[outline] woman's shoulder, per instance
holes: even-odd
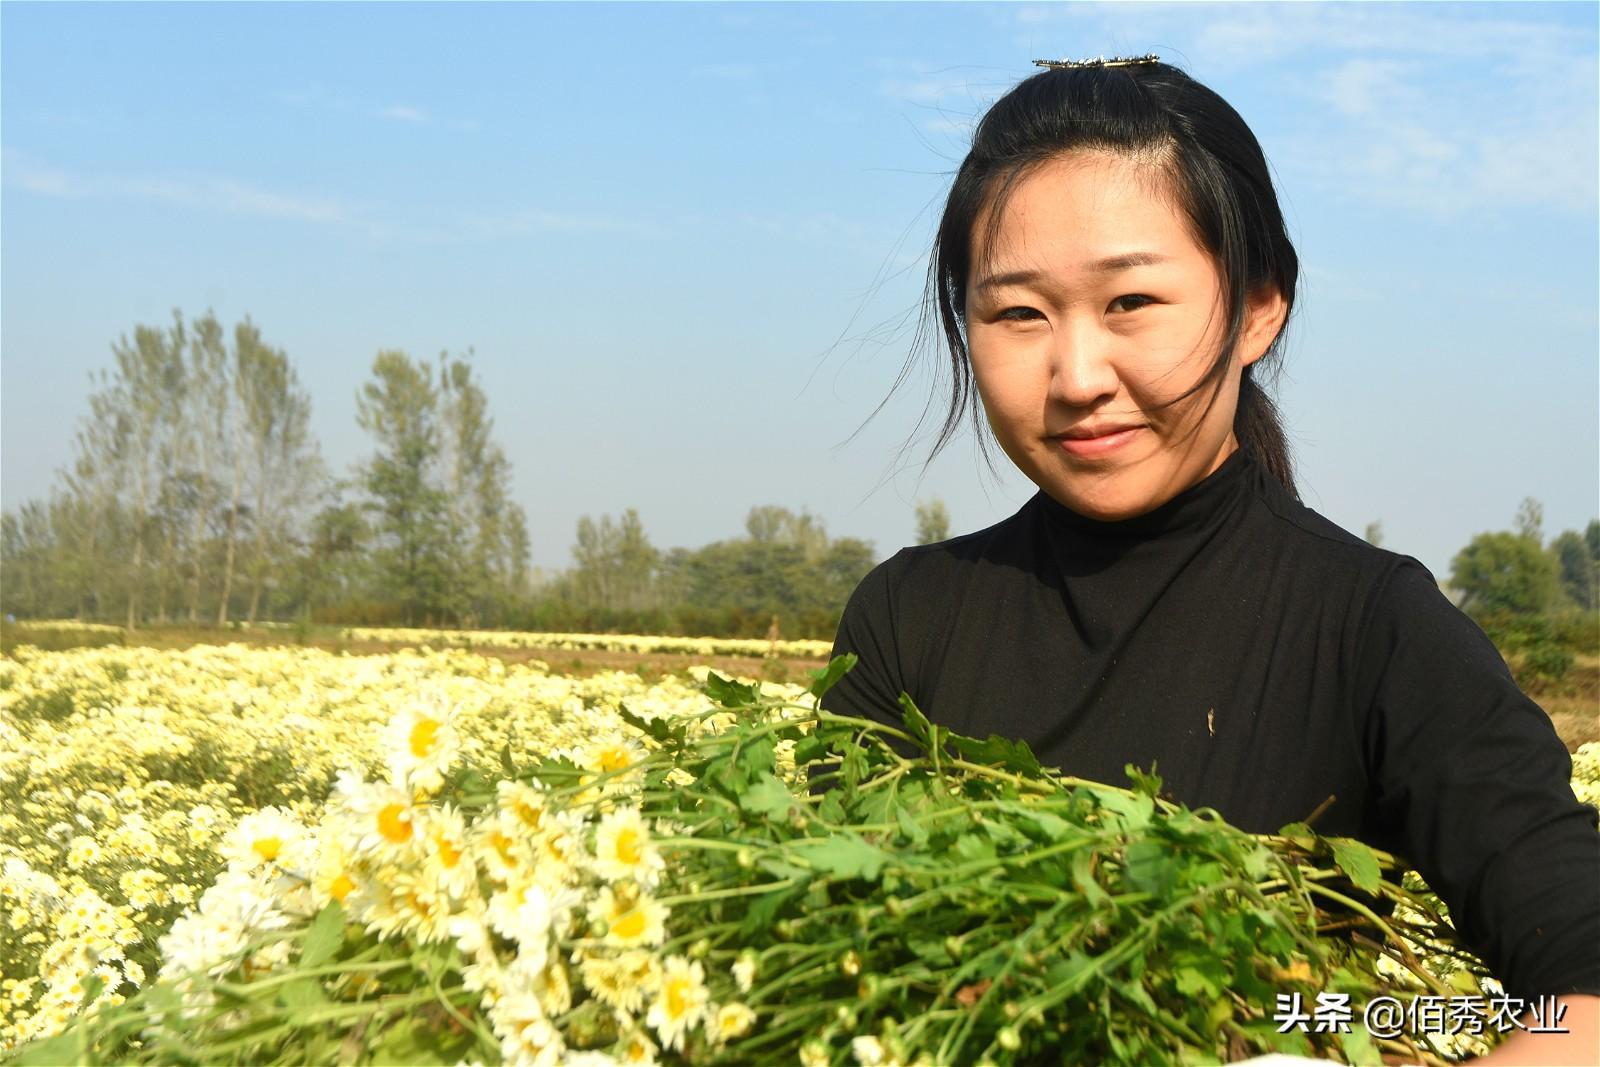
[[[1298,562],[1300,569],[1314,569],[1325,580],[1336,581],[1378,593],[1397,582],[1411,590],[1423,585],[1443,597],[1442,587],[1430,570],[1416,557],[1377,546],[1335,523],[1290,493],[1263,471],[1258,483],[1252,519],[1271,540],[1282,545],[1286,556]]]
[[[1013,565],[1028,556],[1033,541],[1027,526],[1037,501],[1031,499],[1014,514],[988,527],[941,541],[901,548],[875,568],[880,581],[898,587],[910,583],[917,585],[939,585],[983,566]]]

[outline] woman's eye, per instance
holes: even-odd
[[[1118,297],[1110,303],[1110,311],[1132,311],[1155,302],[1152,298],[1141,294],[1129,294]]]
[[[996,317],[1001,320],[1023,321],[1041,315],[1036,309],[1025,307],[1011,307],[1000,312]]]

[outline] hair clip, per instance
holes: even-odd
[[[1154,64],[1160,62],[1160,57],[1154,54],[1146,54],[1141,56],[1127,57],[1099,57],[1083,60],[1051,60],[1039,59],[1033,61],[1036,66],[1053,69],[1105,68]]]

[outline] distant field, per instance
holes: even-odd
[[[825,642],[517,632],[363,628],[277,624],[231,627],[151,626],[129,633],[116,626],[28,621],[0,626],[0,652],[9,653],[16,644],[27,643],[51,650],[112,644],[174,650],[199,646],[237,643],[260,648],[292,645],[353,654],[384,654],[407,648],[463,648],[513,664],[540,661],[565,674],[579,676],[614,670],[629,671],[651,681],[697,666],[777,682],[797,681],[826,661],[830,646]],[[1584,743],[1600,741],[1600,656],[1579,655],[1571,672],[1557,688],[1528,694],[1550,715],[1555,730],[1571,752]]]

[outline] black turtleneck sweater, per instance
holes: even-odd
[[[1447,600],[1420,561],[1368,545],[1299,503],[1243,448],[1206,478],[1149,513],[1117,523],[1084,518],[1040,491],[1011,517],[981,532],[899,552],[862,580],[844,611],[833,653],[855,653],[860,661],[824,699],[825,708],[899,724],[898,694],[906,691],[933,720],[965,735],[1024,738],[1045,764],[1088,779],[1126,785],[1124,765],[1157,766],[1166,793],[1191,807],[1210,806],[1243,830],[1271,833],[1336,798],[1314,823],[1325,834],[1351,836],[1408,858],[1449,905],[1459,930],[1514,996],[1600,991],[1600,841],[1594,809],[1578,803],[1570,788],[1571,761],[1545,713],[1517,688],[1497,650],[1478,627]]]

